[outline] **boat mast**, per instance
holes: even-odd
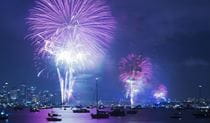
[[[96,108],[98,112],[98,80],[99,78],[97,76],[96,81]]]

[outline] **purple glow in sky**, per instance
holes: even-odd
[[[149,59],[150,58],[143,57],[142,55],[130,54],[126,57],[121,59],[119,66],[120,76],[120,80],[124,82],[125,83],[125,87],[127,92],[126,93],[126,97],[130,97],[130,101],[131,105],[134,105],[134,99],[136,95],[142,91],[143,91],[144,88],[146,83],[151,79],[152,75],[152,64]]]
[[[35,55],[40,59],[47,60],[51,59],[54,61],[57,71],[58,77],[59,77],[62,99],[62,103],[69,103],[71,97],[73,93],[73,88],[75,81],[75,76],[79,73],[88,69],[92,69],[96,66],[95,62],[96,60],[99,65],[102,58],[110,44],[113,37],[113,32],[115,28],[115,21],[113,17],[109,8],[104,1],[100,0],[38,0],[35,7],[30,10],[30,16],[27,18],[29,26],[30,33],[29,37],[33,40],[33,44],[35,48]],[[44,67],[39,73],[38,76],[40,76],[45,69]]]

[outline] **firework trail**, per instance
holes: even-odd
[[[162,85],[158,85],[160,86],[154,91],[153,97],[157,100],[166,100],[167,92],[168,94],[167,87],[166,86],[161,84]]]
[[[134,99],[137,94],[141,91],[142,91],[144,87],[146,82],[147,82],[151,79],[152,73],[152,65],[149,59],[150,58],[146,58],[140,55],[132,54],[130,54],[126,57],[121,59],[119,67],[120,75],[120,80],[124,82],[125,83],[125,87],[127,92],[126,93],[126,97],[130,97],[130,102],[132,107],[134,104]]]
[[[60,83],[62,103],[68,103],[71,97],[73,92],[73,88],[75,81],[75,75],[82,71],[89,69],[94,68],[96,60],[98,63],[103,56],[110,43],[113,36],[113,31],[115,28],[115,21],[111,14],[110,8],[106,4],[106,3],[100,0],[38,0],[34,8],[30,10],[30,16],[27,18],[30,32],[29,37],[34,41],[33,44],[35,48],[35,57],[50,62],[51,59],[55,64]],[[47,68],[43,68],[38,75],[39,77]]]

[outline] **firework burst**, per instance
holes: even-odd
[[[125,83],[125,87],[127,91],[126,94],[127,97],[130,97],[130,102],[132,106],[134,103],[134,99],[137,94],[142,91],[145,85],[145,83],[149,81],[152,75],[152,65],[149,59],[150,58],[146,58],[140,55],[132,54],[130,54],[126,57],[121,59],[119,67],[120,73],[120,80],[124,82]]]
[[[154,91],[153,96],[156,100],[166,100],[167,94],[168,93],[167,88],[166,86],[161,84],[162,85],[157,86],[159,87]]]
[[[100,0],[38,0],[34,8],[30,10],[30,16],[26,19],[28,19],[29,28],[30,32],[29,37],[34,41],[33,44],[35,48],[35,54],[36,58],[44,60],[52,60],[55,64],[60,83],[62,103],[68,103],[71,97],[73,92],[73,88],[75,81],[75,75],[80,72],[95,67],[95,61],[100,61],[105,52],[109,45],[113,35],[113,31],[115,27],[115,23],[114,19],[111,14],[110,9],[106,4],[106,3]],[[44,69],[40,71],[38,77],[46,69],[45,67]]]

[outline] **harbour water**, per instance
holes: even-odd
[[[9,119],[5,121],[0,121],[0,123],[51,123],[46,120],[47,117],[49,112],[54,111],[59,114],[61,114],[62,121],[56,122],[54,123],[210,123],[210,118],[208,119],[199,119],[195,118],[192,114],[194,112],[189,110],[187,111],[182,111],[182,119],[171,119],[170,117],[174,112],[173,110],[157,109],[142,109],[138,114],[132,115],[127,115],[124,117],[110,117],[109,119],[105,119],[97,120],[91,118],[90,113],[72,113],[72,110],[68,109],[66,110],[60,109],[56,108],[58,109],[52,109],[40,110],[40,112],[31,112],[28,110],[19,111],[11,112],[9,114]]]

